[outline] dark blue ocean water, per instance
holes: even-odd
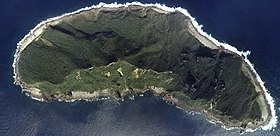
[[[143,97],[137,98],[133,101],[129,100],[119,104],[111,100],[96,102],[81,102],[69,103],[51,102],[45,103],[34,101],[22,94],[18,86],[13,85],[12,68],[13,55],[15,51],[17,42],[37,24],[45,19],[78,9],[87,6],[100,3],[99,1],[83,0],[12,0],[1,0],[0,3],[0,136],[9,135],[48,135],[52,136],[57,135],[118,135],[122,136],[127,135],[167,135],[238,135],[238,131],[226,131],[218,125],[214,125],[206,121],[203,116],[197,115],[191,115],[172,106],[167,104],[159,98],[147,94]],[[251,50],[252,54],[249,58],[255,65],[256,69],[266,83],[266,85],[275,99],[277,108],[279,107],[280,89],[280,25],[280,0],[233,0],[229,1],[221,0],[169,0],[155,1],[147,0],[140,2],[164,3],[169,6],[180,6],[186,8],[197,19],[199,23],[204,25],[204,30],[221,41],[227,42],[242,50]],[[247,133],[244,135],[280,135],[280,127],[276,127],[275,131],[258,131],[254,133]],[[108,0],[107,4],[115,1]]]

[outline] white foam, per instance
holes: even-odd
[[[22,93],[23,93],[27,96],[34,100],[40,101],[41,102],[45,101],[44,98],[40,98],[36,97],[33,96],[28,93],[25,92],[23,88]]]
[[[262,126],[262,129],[265,130],[274,130],[273,127],[274,129],[277,125],[278,117],[277,118],[276,113],[274,101],[268,90],[265,88],[264,83],[254,68],[253,64],[246,58],[245,57],[245,62],[248,64],[252,71],[256,74],[256,78],[260,85],[262,89],[263,91],[264,89],[265,98],[267,101],[270,107],[271,112],[271,116],[272,116],[270,120],[267,125]]]
[[[127,7],[131,5],[135,5],[147,7],[154,6],[167,12],[173,12],[178,11],[182,13],[191,19],[191,21],[194,26],[200,34],[206,37],[213,42],[216,46],[220,47],[224,47],[224,48],[233,52],[241,56],[243,55],[245,57],[245,61],[249,66],[252,70],[256,76],[257,80],[264,91],[265,97],[270,107],[272,117],[269,122],[269,123],[264,126],[260,127],[264,130],[271,130],[276,127],[277,123],[277,118],[274,103],[274,101],[268,90],[265,88],[264,83],[259,76],[254,68],[252,63],[247,59],[247,57],[250,53],[250,51],[245,51],[247,52],[240,51],[236,48],[226,43],[219,42],[219,41],[214,38],[209,34],[203,31],[202,27],[195,19],[195,18],[190,15],[186,9],[180,7],[174,8],[168,7],[162,4],[157,3],[155,4],[143,4],[139,2],[134,2],[122,4],[115,3],[107,4],[101,2],[97,5],[92,5],[94,6],[82,8],[76,11],[64,14],[60,16],[54,17],[41,22],[26,35],[25,35],[23,39],[17,43],[17,47],[16,52],[14,56],[13,68],[14,68],[14,76],[15,82],[14,81],[15,84],[17,79],[16,68],[16,64],[19,53],[23,43],[24,43],[27,38],[33,35],[34,37],[34,32],[39,28],[49,22],[57,20],[66,16],[74,15],[75,14],[92,9],[97,8],[105,7],[110,8],[123,7]],[[245,131],[255,131],[250,129],[249,129]]]

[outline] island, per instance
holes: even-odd
[[[262,82],[244,53],[236,51],[234,47],[219,42],[202,31],[195,20],[182,8],[173,9],[157,4],[128,3],[123,5],[102,3],[98,5],[83,9],[44,21],[37,26],[19,42],[14,61],[15,83],[20,86],[25,93],[34,99],[42,101],[58,100],[68,102],[78,100],[94,101],[103,98],[110,98],[121,102],[126,96],[131,97],[144,94],[147,90],[158,96],[162,96],[164,100],[184,110],[202,113],[209,120],[222,123],[226,128],[240,128],[255,129],[268,124],[275,116],[273,103],[268,99],[269,95]]]

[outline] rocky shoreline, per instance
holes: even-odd
[[[240,128],[241,123],[242,122],[240,122],[236,124],[230,123],[226,123],[222,121],[211,113],[206,110],[200,110],[193,108],[188,107],[186,106],[179,100],[168,93],[164,93],[166,92],[161,88],[152,87],[149,89],[142,90],[136,89],[133,92],[127,91],[121,94],[121,96],[110,94],[107,89],[106,89],[92,93],[85,92],[81,91],[77,92],[72,92],[71,95],[64,95],[56,96],[51,99],[46,99],[40,89],[34,88],[23,89],[23,91],[26,95],[35,100],[43,102],[52,101],[70,102],[81,101],[81,100],[90,102],[93,101],[97,101],[111,99],[118,101],[116,102],[120,102],[124,101],[124,97],[128,97],[129,99],[133,100],[135,96],[143,96],[144,93],[148,91],[152,93],[155,96],[162,96],[163,100],[167,102],[167,103],[175,106],[180,109],[188,112],[197,114],[201,114],[206,117],[208,121],[215,124],[217,123],[222,125],[222,127],[228,130],[237,129],[248,132],[252,132],[260,127],[264,124],[268,123],[269,119],[267,119],[262,122],[258,124],[252,124],[247,126],[241,127]]]
[[[276,122],[277,118],[275,114],[274,103],[272,98],[264,86],[264,83],[256,72],[251,63],[247,58],[247,53],[241,52],[235,48],[227,44],[219,42],[204,32],[195,20],[185,9],[179,8],[171,8],[157,4],[144,4],[133,2],[135,3],[119,4],[108,4],[100,3],[99,5],[85,8],[80,10],[57,17],[49,19],[40,23],[25,36],[18,44],[13,64],[15,84],[20,85],[24,92],[32,98],[41,101],[45,101],[43,94],[39,89],[35,88],[31,88],[20,80],[18,69],[18,61],[20,57],[20,53],[27,47],[29,43],[38,38],[47,27],[48,25],[59,22],[59,19],[79,13],[83,11],[94,9],[104,9],[109,11],[116,7],[126,7],[130,5],[141,6],[147,6],[152,7],[158,12],[166,14],[172,12],[178,11],[184,14],[190,18],[192,23],[189,28],[189,29],[193,36],[194,36],[205,45],[210,48],[215,49],[220,49],[225,50],[234,54],[237,54],[244,59],[243,68],[242,70],[248,74],[248,76],[254,81],[250,81],[255,84],[256,91],[261,93],[258,99],[258,103],[264,109],[261,109],[264,120],[259,122],[258,124],[252,124],[246,127],[248,131],[252,131],[260,127],[264,129],[271,129],[276,126]],[[100,100],[101,96],[104,100],[105,97],[109,98],[120,99],[120,98],[109,93],[103,90],[99,93],[95,93],[91,94],[86,92],[72,92],[71,96],[57,96],[57,100],[61,101],[70,102],[77,100],[84,100],[89,101]],[[168,94],[165,94],[165,100],[170,103],[172,103],[184,109],[184,110],[188,110],[188,108],[181,106],[179,102],[176,98],[168,97]],[[219,119],[213,116],[206,111],[196,111],[196,112],[204,114],[209,119],[207,120],[218,122],[223,124]],[[163,93],[159,88],[148,89],[153,91],[154,95],[159,95]],[[135,94],[140,94],[145,92],[148,90],[137,90]],[[232,126],[228,129],[235,128],[232,124],[224,124],[224,126]],[[121,96],[129,95],[128,91]],[[195,109],[190,110],[195,111]]]

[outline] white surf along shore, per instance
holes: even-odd
[[[244,57],[244,60],[250,69],[254,74],[255,79],[258,84],[256,90],[258,91],[262,91],[264,97],[263,100],[269,105],[270,111],[271,116],[269,122],[262,126],[261,129],[266,130],[274,130],[277,124],[277,119],[274,101],[268,90],[265,88],[264,83],[254,68],[253,64],[246,58],[250,53],[250,51],[245,51],[247,52],[240,51],[236,48],[226,43],[220,42],[202,30],[202,25],[199,25],[195,18],[190,15],[186,9],[180,7],[174,8],[168,7],[164,5],[156,3],[157,4],[143,4],[139,2],[134,2],[128,3],[123,4],[113,3],[109,4],[101,3],[88,7],[83,8],[76,11],[64,14],[60,16],[54,17],[41,22],[26,35],[25,35],[23,39],[18,42],[16,52],[14,55],[13,70],[14,68],[14,83],[21,86],[20,78],[17,74],[17,68],[16,66],[19,59],[20,54],[26,47],[30,43],[34,40],[45,30],[49,23],[54,23],[60,19],[64,17],[69,16],[85,11],[98,8],[110,8],[127,7],[131,5],[141,6],[146,7],[150,7],[152,6],[157,8],[158,12],[165,13],[175,12],[177,11],[182,13],[188,17],[191,21],[191,25],[190,29],[192,29],[193,35],[199,40],[206,46],[210,48],[224,48],[224,49]],[[29,96],[32,98],[40,101],[44,101],[44,100],[36,97],[32,97],[32,95]],[[39,97],[40,93],[39,88],[36,92]],[[246,129],[246,131],[254,131],[258,129],[254,130],[250,129]],[[27,90],[23,89],[22,92],[31,92]],[[228,128],[231,129],[233,128]]]

